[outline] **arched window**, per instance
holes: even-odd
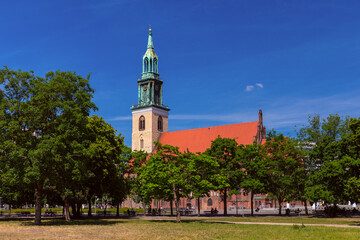
[[[142,150],[144,147],[144,140],[142,139],[140,139],[140,149]]]
[[[150,57],[150,67],[149,72],[153,72],[153,70],[152,59]]]
[[[159,116],[158,119],[158,131],[163,131],[163,120],[161,116]]]
[[[154,61],[154,65],[153,63],[154,67],[153,71],[157,73],[158,71],[158,70],[157,66],[158,68],[157,64],[157,60],[155,57]]]
[[[209,206],[212,206],[212,199],[210,197],[207,202],[208,207]]]
[[[139,131],[141,131],[145,130],[145,117],[143,116],[142,115],[139,119]]]
[[[149,66],[148,58],[145,58],[144,61],[144,72],[148,72],[149,68],[148,64]]]

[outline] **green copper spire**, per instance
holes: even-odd
[[[163,101],[162,88],[163,81],[159,78],[158,67],[158,57],[155,53],[153,44],[152,35],[151,24],[149,29],[147,50],[143,56],[143,67],[141,77],[138,81],[138,104],[132,106],[132,110],[141,108],[152,107],[156,107],[167,111],[171,110],[167,106],[163,105]]]
[[[152,38],[152,34],[151,25],[149,25],[149,29],[148,42],[147,49],[154,49],[153,41]]]

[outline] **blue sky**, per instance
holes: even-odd
[[[94,101],[99,108],[98,115],[102,116],[116,128],[125,138],[125,143],[131,146],[131,105],[137,103],[137,80],[140,76],[142,67],[142,55],[146,52],[148,25],[152,25],[155,50],[159,58],[159,73],[164,82],[164,103],[171,109],[169,127],[171,131],[251,121],[256,121],[258,109],[262,107],[266,128],[292,134],[295,125],[300,126],[305,123],[308,115],[317,113],[324,117],[331,113],[360,117],[360,1],[315,0],[311,1],[279,0],[267,1],[252,0],[224,1],[203,0],[191,1],[94,0],[28,1],[1,1],[0,14],[0,66],[6,65],[12,69],[34,70],[36,75],[43,76],[47,71],[64,70],[74,71],[83,76],[92,73],[90,84],[96,90]]]

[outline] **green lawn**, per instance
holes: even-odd
[[[314,224],[334,224],[355,225],[359,225],[360,227],[360,217],[344,218],[333,218],[305,217],[285,217],[287,216],[279,217],[220,217],[222,216],[214,218],[214,217],[191,218],[188,219],[192,219],[207,220],[216,221],[220,221],[243,222],[264,222],[283,223]]]
[[[360,229],[348,228],[315,227],[296,225],[298,226],[279,226],[257,225],[241,225],[187,221],[179,224],[167,221],[135,220],[109,219],[99,220],[74,220],[68,223],[63,220],[49,220],[43,221],[43,226],[37,226],[33,225],[33,221],[24,220],[4,221],[0,221],[0,239],[107,239],[190,239],[358,239],[360,235]]]

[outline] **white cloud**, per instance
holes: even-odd
[[[263,88],[264,87],[262,83],[256,83],[256,87],[257,86],[261,88]]]
[[[252,85],[247,85],[245,91],[249,91],[248,92],[253,90],[254,86]]]
[[[260,88],[263,88],[264,87],[262,83],[257,83],[254,85],[247,85],[245,91],[249,92],[253,90],[254,88],[254,86],[256,86]]]

